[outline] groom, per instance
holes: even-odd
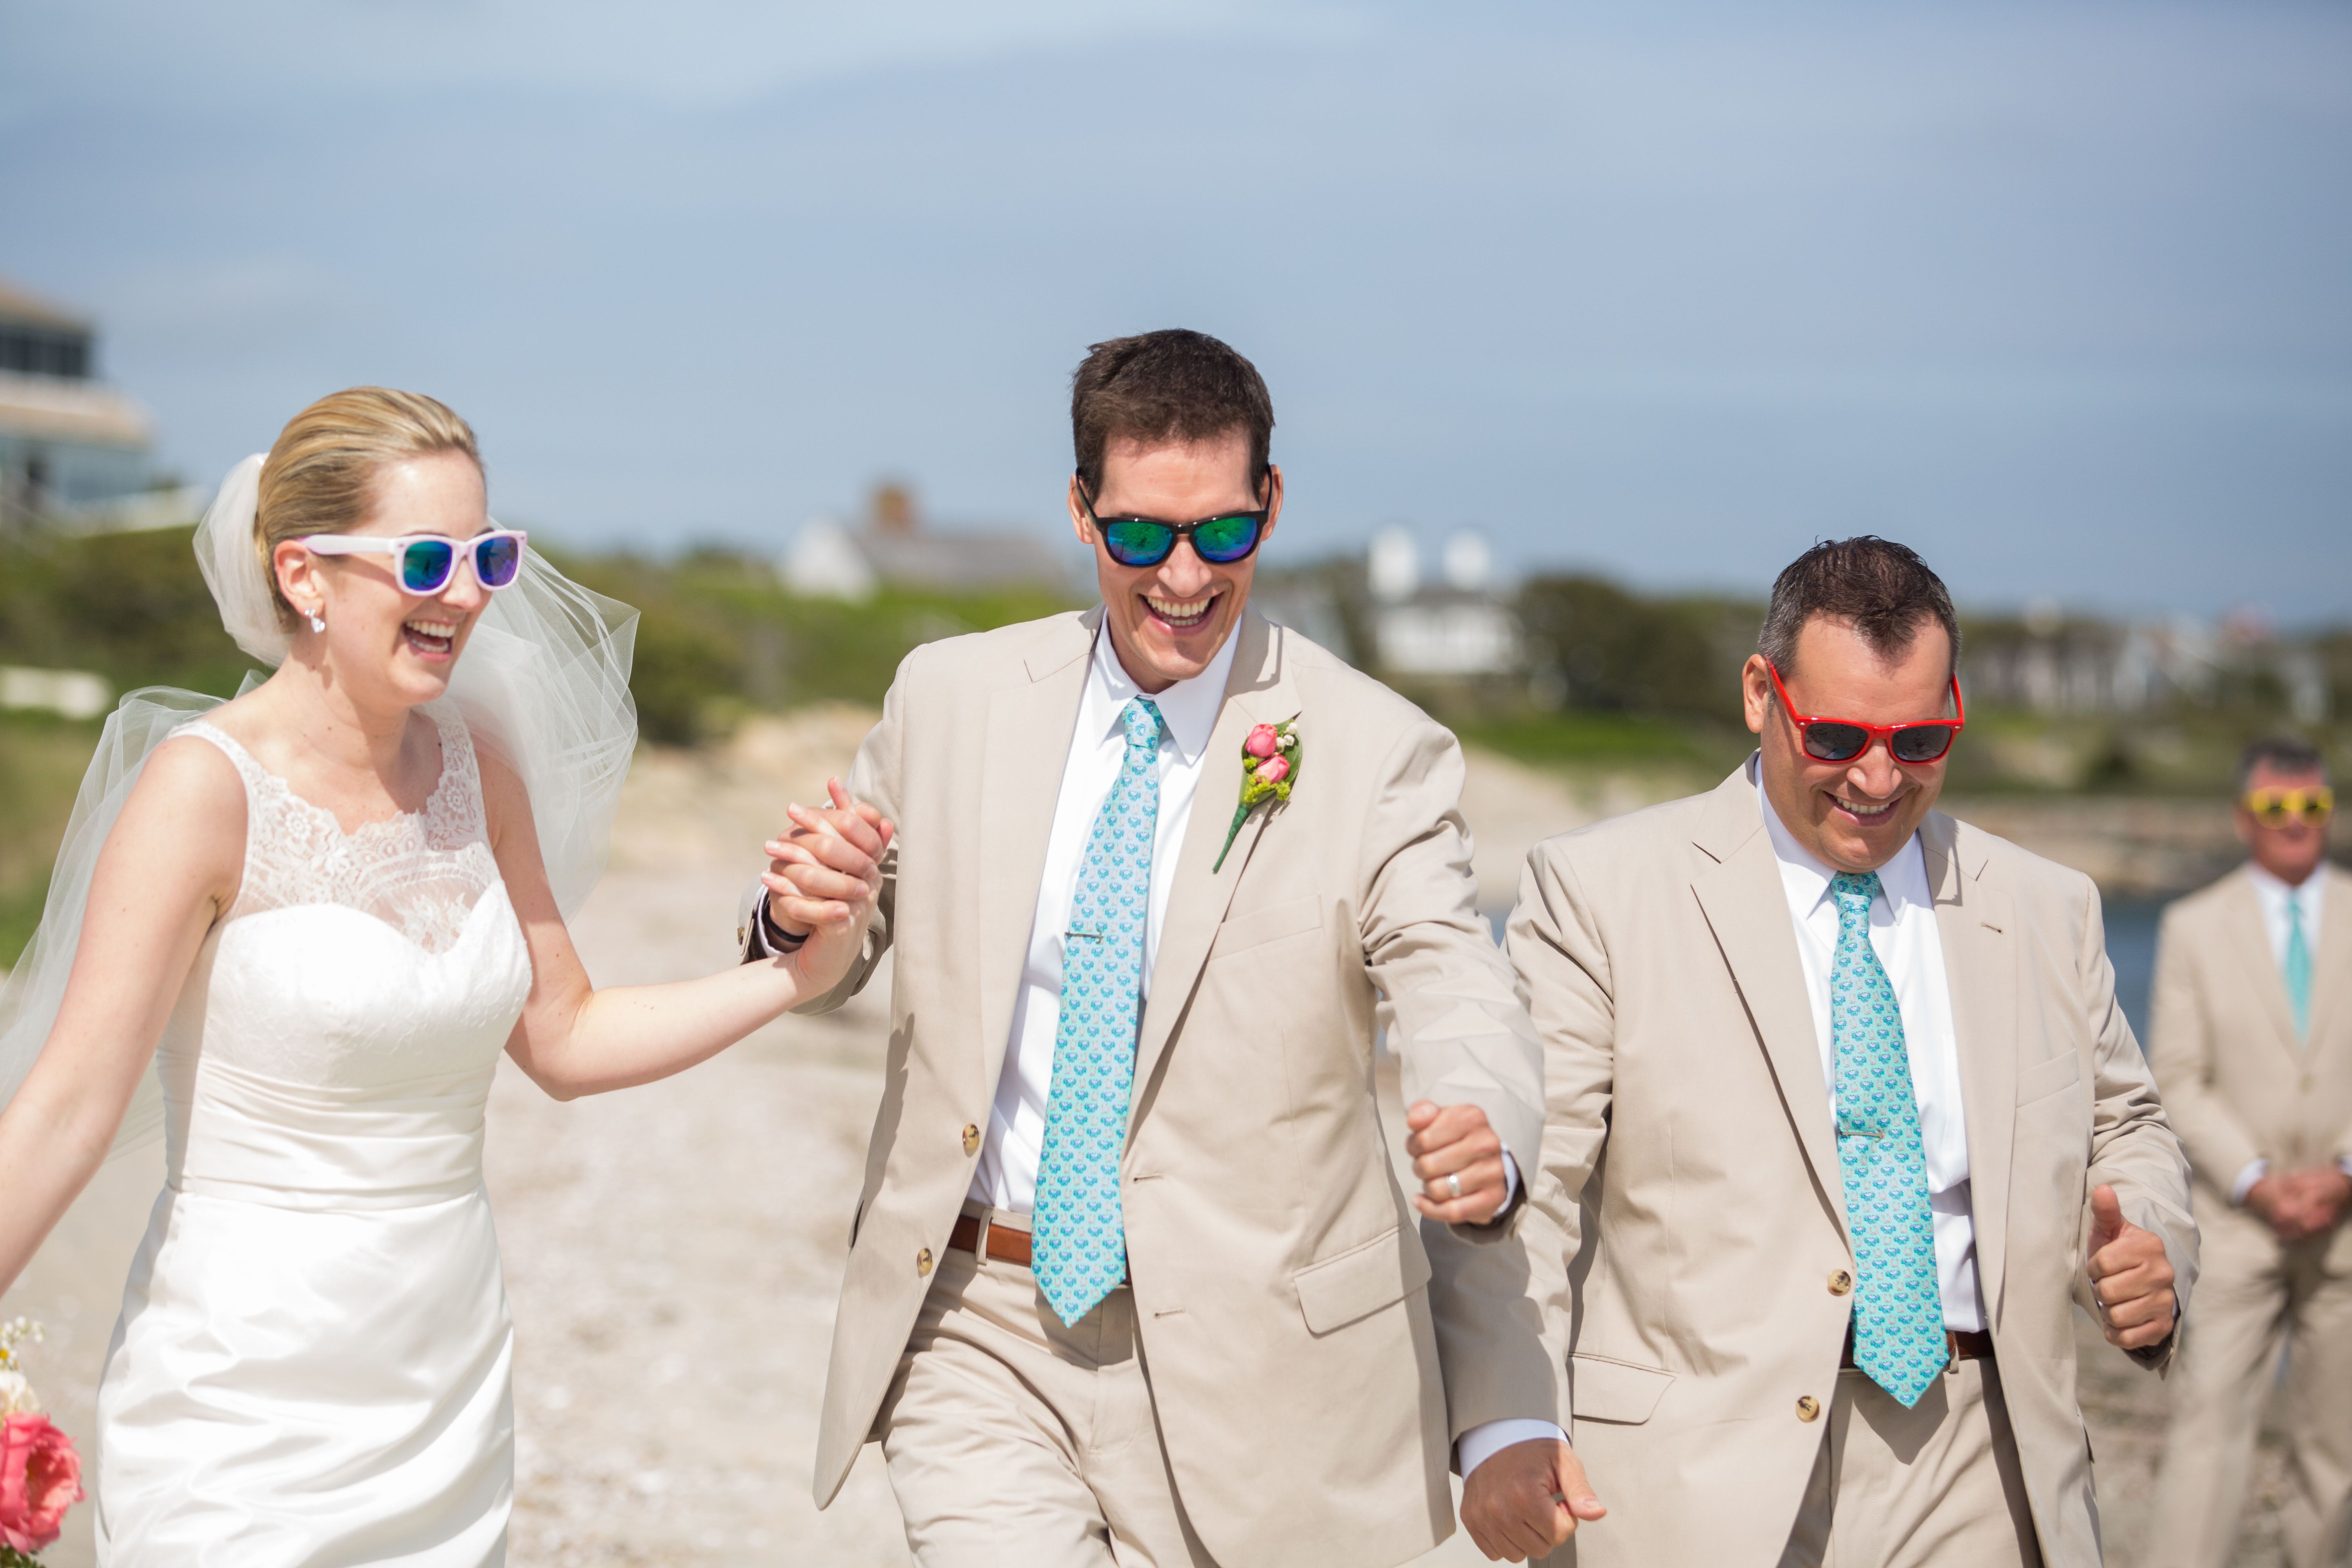
[[[1454,737],[1389,690],[1246,607],[1258,549],[1279,521],[1283,476],[1267,459],[1273,409],[1255,369],[1216,339],[1171,330],[1096,345],[1074,377],[1072,525],[1095,559],[1102,602],[1090,610],[919,647],[903,664],[853,771],[853,793],[898,825],[864,962],[812,1012],[840,1005],[896,948],[887,1088],[871,1142],[835,1330],[814,1487],[821,1504],[835,1497],[864,1441],[879,1438],[918,1563],[1372,1565],[1409,1560],[1449,1534],[1451,1442],[1474,1412],[1448,1412],[1415,1209],[1471,1243],[1501,1239],[1517,1223],[1516,1168],[1535,1159],[1541,1123],[1540,1049],[1476,910]],[[1372,1089],[1381,1003],[1404,1070],[1419,1191],[1410,1207],[1393,1177]],[[1533,1331],[1502,1302],[1464,1355],[1480,1358]],[[794,938],[747,910],[751,950]],[[1241,810],[1246,742],[1266,800]]]

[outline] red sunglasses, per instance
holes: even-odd
[[[1950,688],[1957,717],[1949,720],[1936,720],[1893,725],[1874,725],[1841,719],[1797,714],[1774,664],[1766,660],[1773,686],[1791,722],[1799,728],[1806,754],[1817,760],[1833,763],[1850,762],[1864,753],[1874,742],[1884,740],[1895,761],[1916,765],[1934,762],[1946,755],[1965,721],[1965,711],[1956,674],[1951,678]]]

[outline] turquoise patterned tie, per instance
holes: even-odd
[[[2291,1005],[2298,1043],[2308,1040],[2313,973],[2311,953],[2300,911],[2299,900],[2291,894],[2287,900],[2288,935],[2284,958],[2284,977]]]
[[[1897,1001],[1870,939],[1870,910],[1881,881],[1876,873],[1839,875],[1831,882],[1841,921],[1832,976],[1832,1030],[1839,1142],[1848,1226],[1859,1274],[1853,1315],[1855,1364],[1906,1407],[1914,1406],[1948,1360],[1920,1121]]]
[[[1159,798],[1157,752],[1164,721],[1151,700],[1137,697],[1121,712],[1126,745],[1122,767],[1093,825],[1076,882],[1067,938],[1047,1111],[1033,1210],[1034,1271],[1049,1304],[1066,1325],[1075,1325],[1118,1285],[1127,1274],[1118,1172],[1130,1105]]]

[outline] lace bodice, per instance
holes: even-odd
[[[457,942],[478,900],[500,879],[488,839],[477,762],[463,720],[436,712],[444,757],[440,778],[422,810],[344,831],[332,813],[300,797],[282,779],[264,769],[236,740],[205,721],[192,721],[177,732],[202,738],[222,750],[247,787],[248,817],[242,887],[226,920],[296,906],[338,905],[381,919],[429,954],[445,952]]]

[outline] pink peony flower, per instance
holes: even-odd
[[[1255,775],[1260,780],[1269,784],[1280,784],[1290,773],[1290,763],[1287,758],[1276,755],[1259,762]]]
[[[1261,759],[1272,758],[1279,749],[1279,740],[1274,725],[1259,724],[1252,729],[1245,740],[1244,750],[1250,756]]]
[[[0,1426],[0,1541],[16,1552],[30,1554],[57,1541],[67,1509],[85,1497],[80,1482],[80,1462],[70,1439],[44,1415],[21,1414],[8,1416]]]

